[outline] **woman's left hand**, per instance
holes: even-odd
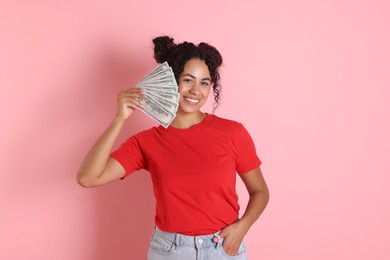
[[[239,220],[234,223],[228,226],[222,230],[219,234],[220,237],[224,239],[222,246],[224,250],[227,254],[232,256],[236,256],[238,253],[239,248],[248,230],[248,229],[244,223],[240,222],[240,220]],[[214,236],[213,241],[218,244],[218,238]]]

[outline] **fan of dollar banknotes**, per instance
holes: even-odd
[[[163,127],[167,128],[175,117],[178,108],[179,98],[178,88],[173,71],[167,62],[164,62],[145,76],[136,86],[136,87],[144,89],[147,98],[142,100],[141,102],[144,107],[142,111],[153,119],[160,123]]]

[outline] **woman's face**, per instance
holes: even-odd
[[[205,104],[209,95],[212,85],[211,77],[209,72],[208,67],[203,60],[197,59],[191,59],[185,64],[184,69],[178,80],[178,86],[180,95],[178,112],[191,113],[198,113],[200,108]]]

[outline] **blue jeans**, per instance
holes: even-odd
[[[162,231],[155,227],[150,244],[148,252],[148,259],[151,260],[222,260],[226,259],[247,260],[244,241],[240,246],[237,256],[231,256],[227,255],[222,246],[223,240],[219,237],[218,232],[214,234],[201,236],[190,236],[166,232]],[[213,242],[212,240],[214,236],[220,238],[218,243]]]

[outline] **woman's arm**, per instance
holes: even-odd
[[[264,210],[269,200],[269,193],[268,188],[262,174],[260,167],[259,167],[249,172],[241,175],[240,176],[246,187],[249,194],[249,200],[245,212],[240,220],[227,227],[221,231],[220,235],[224,240],[223,247],[226,253],[230,255],[237,255],[238,250],[241,243],[244,237],[250,228],[255,222],[259,217]]]
[[[114,120],[92,147],[86,156],[80,168],[76,178],[79,184],[84,187],[93,187],[102,185],[118,179],[125,175],[125,169],[115,160],[109,157],[118,136],[126,121],[134,111],[136,109],[141,109],[142,105],[137,99],[146,98],[143,93],[143,89],[137,88],[133,88],[122,92],[118,96],[118,105],[117,114]]]

